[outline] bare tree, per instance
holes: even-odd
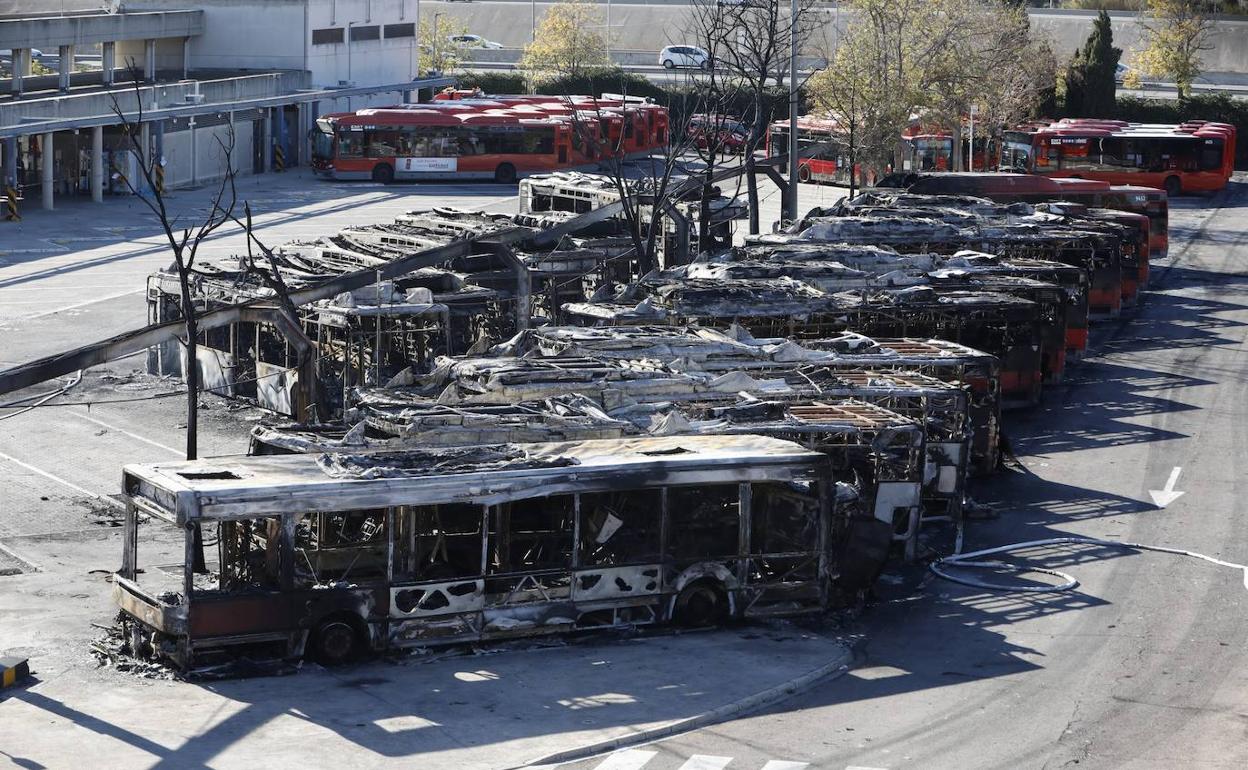
[[[196,222],[183,222],[184,214],[172,214],[166,204],[163,186],[163,161],[145,140],[142,76],[134,61],[126,63],[133,82],[135,110],[128,116],[115,95],[112,100],[112,109],[134,156],[139,179],[134,179],[120,172],[114,176],[153,213],[165,234],[179,282],[181,319],[185,328],[183,344],[186,355],[184,376],[186,384],[186,459],[195,460],[198,454],[198,404],[200,386],[197,356],[198,334],[197,316],[194,298],[194,268],[200,245],[223,225],[232,220],[236,201],[233,161],[234,137],[232,126],[225,141],[216,138],[224,163],[225,171],[206,212]],[[193,568],[197,573],[206,571],[202,535],[199,525],[195,523],[193,534],[195,552]]]
[[[743,107],[738,118],[749,128],[743,154],[749,212],[749,233],[759,233],[759,197],[755,166],[755,152],[764,148],[769,128],[780,102],[773,88],[788,79],[801,77],[798,72],[789,73],[790,36],[796,34],[799,52],[804,48],[818,22],[812,0],[799,0],[795,16],[790,4],[772,0],[759,3],[721,4],[713,2],[696,3],[692,8],[692,29],[688,31],[702,42],[712,57],[711,73],[718,73],[726,85],[730,80],[743,98],[733,101]],[[729,89],[720,88],[721,95]]]

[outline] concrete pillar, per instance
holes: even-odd
[[[163,141],[164,135],[165,121],[160,120],[151,122],[152,130],[153,176],[160,181],[162,194],[167,185],[163,178],[165,170]]]
[[[111,86],[114,82],[114,72],[116,65],[116,42],[103,42],[102,47],[102,81],[105,86]]]
[[[144,80],[147,82],[155,82],[156,78],[156,39],[146,39],[144,42]]]
[[[273,168],[273,126],[276,110],[272,108],[264,110],[262,138],[262,168],[263,172],[270,172]]]
[[[18,137],[8,137],[3,140],[3,177],[2,181],[4,186],[16,188],[18,184],[17,173]]]
[[[103,150],[103,126],[94,126],[92,130],[91,165],[91,192],[92,200],[98,203],[103,201],[104,178],[105,172]]]
[[[23,92],[24,80],[30,73],[31,54],[30,49],[15,49],[11,50],[12,67],[11,90],[14,97],[20,97]]]
[[[182,67],[182,78],[187,80],[189,71],[190,57],[190,37],[184,37],[182,44],[182,52],[183,56]]]
[[[41,154],[41,180],[42,208],[51,211],[54,207],[54,135],[51,131],[43,134],[40,142]]]
[[[71,81],[71,77],[74,67],[74,59],[75,47],[72,45],[59,45],[59,91],[66,92],[70,90]]]
[[[190,149],[189,151],[190,161],[190,184],[193,188],[198,182],[198,144],[196,123],[194,115],[188,118],[188,129]]]
[[[282,150],[284,166],[289,167],[296,165],[297,161],[294,154],[291,149],[289,139],[289,134],[287,126],[287,113],[285,107],[278,107],[274,110],[276,121],[276,140],[277,144]]]
[[[140,153],[139,162],[144,166],[150,168],[152,159],[151,146],[151,123],[147,122],[140,123],[140,132],[139,141]],[[142,172],[140,172],[137,179],[132,180],[137,190],[142,191],[145,181],[142,177]]]

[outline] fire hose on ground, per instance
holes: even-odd
[[[995,560],[983,561],[983,557],[1029,548],[1059,545],[1088,545],[1165,553],[1197,559],[1221,566],[1240,570],[1243,574],[1244,587],[1248,591],[1248,565],[1238,564],[1188,550],[1137,543],[1071,536],[1046,539],[1016,543],[943,557],[930,564],[929,569],[940,578],[971,587],[1010,592],[1043,593],[1059,592],[1072,590],[1080,585],[1078,580],[1069,574],[1053,569],[1021,565]],[[1055,585],[1021,586],[1007,586],[958,575],[945,571],[946,567],[977,569],[1010,569],[1053,576],[1065,582]]]

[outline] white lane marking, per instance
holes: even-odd
[[[681,765],[680,770],[721,770],[729,764],[733,758],[721,756],[696,754],[691,756],[686,762]]]
[[[184,454],[179,450],[160,443],[106,422],[92,416],[71,410],[72,415],[125,435],[134,439],[167,451],[177,456]]]
[[[762,770],[803,770],[809,766],[809,763],[803,762],[780,760],[770,760],[763,765]]]
[[[0,459],[9,461],[30,471],[70,488],[83,494],[120,509],[124,509],[124,505],[113,499],[90,491],[73,483],[41,469],[19,460],[0,451]]]
[[[132,289],[127,291],[74,304],[30,315],[25,315],[20,318],[23,320],[33,320],[67,311],[76,309],[147,291],[144,289]]]
[[[594,770],[639,770],[659,752],[640,750],[624,750],[610,755],[597,766]]]

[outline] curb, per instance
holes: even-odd
[[[9,657],[0,657],[0,690],[16,685],[30,675],[28,660],[23,658]]]
[[[834,660],[780,684],[699,714],[644,730],[549,754],[524,763],[508,770],[516,770],[541,765],[555,765],[577,761],[600,754],[652,741],[725,721],[736,716],[780,702],[809,688],[822,681],[837,677],[848,671],[853,652],[850,647],[838,642],[843,652]]]

